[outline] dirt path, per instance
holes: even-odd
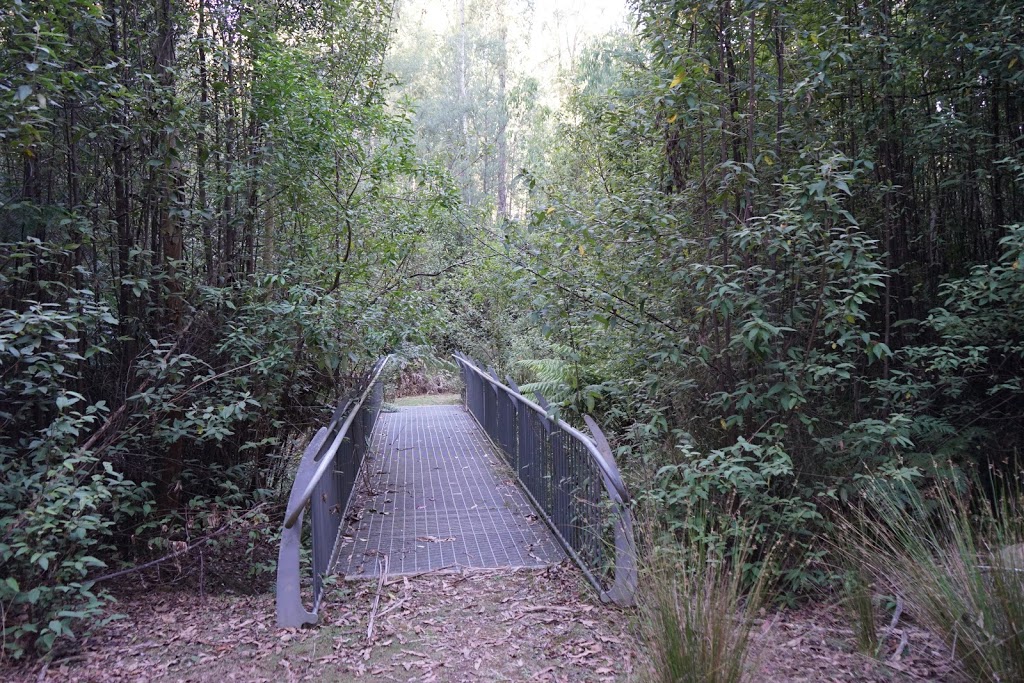
[[[538,571],[486,571],[392,579],[381,593],[370,639],[366,635],[378,584],[369,580],[334,587],[321,612],[321,627],[303,630],[275,628],[273,596],[242,597],[218,596],[201,601],[192,593],[140,593],[122,598],[117,610],[129,616],[105,626],[73,655],[49,665],[11,673],[13,681],[306,681],[626,681],[634,668],[635,649],[628,633],[629,616],[597,603],[588,588],[579,584],[578,574],[562,566]]]

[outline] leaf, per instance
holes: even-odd
[[[20,85],[17,91],[17,97],[20,103],[25,100],[31,95],[33,90],[32,86],[28,85]]]
[[[681,84],[684,77],[682,70],[676,74],[674,78],[670,84],[669,89],[674,88]]]

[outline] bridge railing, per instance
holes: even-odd
[[[629,495],[604,434],[589,416],[584,418],[593,435],[593,439],[559,419],[551,420],[545,406],[524,397],[510,377],[503,384],[493,370],[484,371],[468,356],[455,354],[465,386],[466,406],[496,445],[517,476],[523,488],[567,552],[578,565],[604,601],[632,605],[637,582],[636,555]],[[538,395],[539,402],[547,403]]]
[[[278,626],[295,627],[317,622],[317,614],[323,594],[323,579],[331,570],[337,558],[337,542],[342,523],[383,401],[382,372],[391,356],[379,360],[365,378],[355,396],[340,400],[328,425],[319,429],[303,453],[291,491],[283,525],[277,572],[276,605]],[[313,604],[310,612],[304,608],[301,596],[301,555],[303,536],[303,521],[308,506],[311,527]]]

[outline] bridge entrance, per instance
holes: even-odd
[[[355,501],[349,515],[358,514],[360,519],[342,533],[335,572],[348,578],[377,576],[384,567],[390,575],[475,568],[542,567],[564,560],[565,554],[513,480],[514,475],[463,406],[425,406],[401,408],[397,412],[381,413],[363,469],[366,488]]]

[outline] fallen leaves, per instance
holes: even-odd
[[[143,593],[124,597],[118,608],[129,618],[108,624],[71,659],[53,662],[48,669],[23,669],[0,678],[20,683],[38,680],[101,683],[120,681],[276,681],[329,680],[482,682],[491,680],[580,682],[626,680],[632,667],[632,641],[619,612],[594,604],[594,597],[570,568],[558,567],[545,570],[502,570],[398,576],[336,585],[324,600],[318,629],[279,629],[275,627],[273,597],[212,596],[202,603],[191,593]],[[366,632],[371,613],[376,617],[370,642]]]

